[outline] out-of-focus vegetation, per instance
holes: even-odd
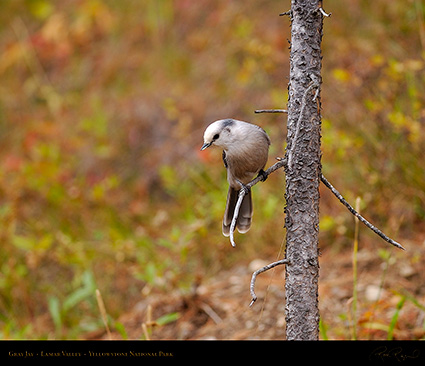
[[[142,297],[156,291],[189,290],[196,278],[207,277],[239,261],[275,256],[283,240],[283,174],[278,172],[254,189],[254,226],[248,234],[238,236],[236,252],[220,232],[227,184],[219,150],[199,152],[204,126],[217,119],[232,117],[263,125],[273,140],[270,159],[283,154],[286,118],[282,115],[253,115],[254,108],[283,108],[287,99],[289,21],[277,15],[289,9],[290,1],[168,0],[120,1],[80,0],[3,0],[0,15],[0,269],[0,338],[78,338],[103,326],[94,291],[100,289],[112,323]],[[325,21],[323,47],[323,172],[351,202],[361,195],[365,215],[415,254],[423,244],[425,212],[425,6],[421,0],[327,1],[324,8],[333,15]],[[322,191],[321,249],[335,252],[334,267],[340,251],[351,250],[354,227],[352,218],[329,193]],[[360,244],[375,250],[388,245],[365,231]],[[419,291],[413,301],[421,302],[425,294]]]

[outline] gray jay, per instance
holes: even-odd
[[[258,174],[263,175],[263,181],[267,178],[263,170],[267,162],[270,140],[266,132],[259,126],[245,122],[233,119],[223,119],[211,123],[206,129],[204,133],[204,143],[201,148],[201,151],[213,145],[223,148],[223,158],[224,164],[227,170],[227,178],[229,185],[226,205],[222,227],[223,236],[230,236],[230,228],[239,192],[243,185],[247,184]],[[245,233],[250,229],[253,210],[251,193],[249,189],[242,202],[236,224],[237,229],[241,233]]]

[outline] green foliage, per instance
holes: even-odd
[[[93,275],[90,271],[86,271],[82,275],[80,286],[74,290],[61,301],[57,296],[51,295],[48,299],[48,307],[51,318],[55,327],[56,336],[63,339],[63,326],[73,327],[75,323],[79,324],[81,320],[74,318],[72,311],[75,307],[86,302],[89,304],[92,310],[94,306],[94,296],[96,288],[96,284]],[[95,328],[96,329],[99,325],[95,320],[91,320],[90,324],[86,324],[83,326],[87,329]]]
[[[406,299],[405,297],[401,297],[401,298],[397,304],[396,307],[396,309],[391,319],[388,330],[387,340],[392,340],[394,337],[394,331],[400,312],[403,307],[404,303],[405,303]]]
[[[165,325],[172,322],[176,321],[179,317],[179,313],[173,312],[175,313],[172,313],[166,314],[160,317],[155,321],[157,325]]]

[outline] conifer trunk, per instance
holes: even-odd
[[[285,223],[286,231],[286,259],[290,262],[286,267],[286,335],[288,340],[318,340],[319,334],[318,283],[319,273],[318,250],[319,218],[319,189],[321,169],[321,154],[320,143],[321,131],[320,98],[321,47],[323,16],[319,9],[323,4],[318,0],[292,0],[291,9],[291,37],[289,94],[288,101],[287,142],[286,193]]]

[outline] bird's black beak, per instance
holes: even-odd
[[[212,142],[208,143],[204,143],[201,148],[200,150],[202,150],[200,151],[204,150],[212,145]]]

